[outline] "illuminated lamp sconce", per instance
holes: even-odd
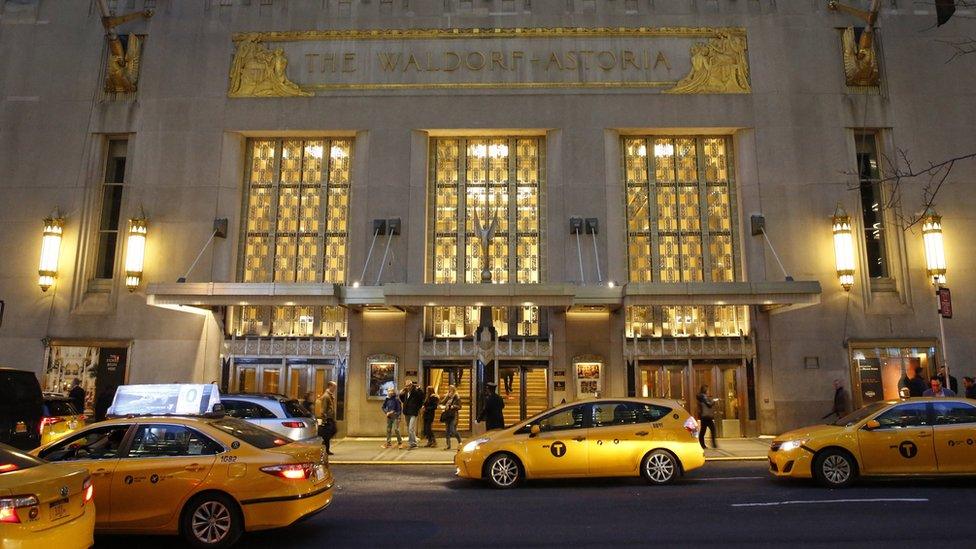
[[[57,278],[58,264],[64,224],[64,219],[59,216],[44,219],[44,225],[38,273],[39,274],[38,283],[42,291],[46,291],[55,284]]]
[[[853,237],[850,217],[839,203],[832,219],[832,225],[834,244],[836,271],[841,285],[848,292],[852,287],[854,282],[855,264]]]
[[[921,219],[923,240],[925,249],[926,269],[930,280],[936,285],[945,284],[947,268],[945,254],[941,217],[930,206]]]
[[[147,219],[143,216],[129,220],[129,226],[126,251],[125,264],[125,282],[127,289],[131,292],[135,290],[139,285],[143,275],[147,230]]]

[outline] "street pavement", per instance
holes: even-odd
[[[805,481],[775,481],[768,476],[765,463],[757,461],[712,462],[672,486],[649,486],[639,479],[588,479],[528,482],[513,490],[492,490],[482,483],[454,478],[452,467],[441,465],[333,465],[337,488],[333,504],[321,514],[285,529],[245,534],[239,546],[247,548],[362,547],[366,548],[489,547],[626,547],[651,545],[671,547],[734,546],[807,547],[974,547],[973,518],[976,507],[976,479],[957,479],[862,482],[846,490],[830,491]],[[96,547],[179,547],[177,537],[96,536]]]

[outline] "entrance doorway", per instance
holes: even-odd
[[[498,370],[498,393],[505,401],[505,407],[503,413],[506,426],[510,426],[548,409],[550,405],[548,375],[548,364],[544,362],[500,362]]]
[[[644,397],[669,399],[678,401],[685,409],[689,409],[687,397],[686,376],[687,362],[681,363],[645,363],[640,364],[639,383],[638,388],[640,396]]]
[[[427,386],[433,387],[436,394],[442,399],[447,394],[449,385],[454,385],[460,398],[461,408],[458,412],[458,423],[457,427],[459,431],[470,431],[472,416],[472,368],[470,364],[444,363],[426,363],[424,369],[423,383],[425,390]]]
[[[745,397],[745,372],[741,361],[728,360],[700,361],[685,359],[678,361],[643,361],[639,363],[637,396],[676,400],[688,411],[698,418],[700,412],[696,397],[702,385],[708,385],[710,395],[718,400],[713,411],[719,437],[740,437],[746,433],[745,425],[748,415]]]
[[[330,381],[338,382],[335,361],[331,359],[311,358],[259,358],[235,357],[233,361],[231,390],[243,393],[264,393],[281,394],[301,401],[309,391],[316,397],[324,392],[326,384]]]
[[[716,363],[695,363],[694,368],[694,379],[693,390],[697,396],[702,385],[708,385],[711,397],[718,399],[713,409],[715,421],[719,436],[727,438],[742,436],[743,432],[742,426],[743,414],[741,414],[741,406],[739,374],[740,365],[736,363],[718,362]],[[696,401],[695,412],[698,412],[698,405]]]

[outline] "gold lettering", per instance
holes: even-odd
[[[399,53],[384,53],[380,52],[378,55],[381,63],[382,69],[388,72],[395,70],[398,67],[401,56]]]
[[[317,53],[306,53],[305,55],[306,59],[307,71],[309,74],[313,73],[314,65],[314,58],[320,55]]]
[[[502,52],[496,51],[491,51],[491,70],[494,70],[495,65],[499,66],[503,70],[509,70],[505,63],[505,60]]]
[[[625,50],[622,52],[621,61],[622,69],[626,70],[628,64],[632,65],[635,69],[640,70],[640,66],[636,62],[636,58],[634,52],[629,50]]]
[[[356,54],[353,52],[348,52],[343,54],[342,72],[355,72],[356,69],[355,64]]]
[[[465,63],[466,67],[470,70],[481,70],[484,68],[486,61],[485,55],[483,53],[476,51],[470,52],[465,56]],[[478,60],[479,58],[479,63],[474,64],[473,65],[471,61],[476,55]]]
[[[428,51],[426,54],[427,66],[427,71],[437,71],[441,70],[435,65],[432,55],[432,52]]]
[[[669,72],[672,68],[665,55],[663,51],[659,51],[654,65],[655,70],[659,64],[664,63],[664,64]]]
[[[461,64],[461,59],[460,55],[453,51],[449,51],[444,54],[445,65],[443,70],[449,72],[455,71],[460,68]],[[454,58],[453,64],[447,61],[450,56]]]
[[[582,61],[582,66],[584,70],[588,70],[589,68],[588,60],[588,56],[594,53],[594,50],[581,50],[578,52]]]
[[[512,56],[513,70],[518,70],[519,64],[521,60],[522,60],[524,56],[524,51],[517,50],[512,52]]]
[[[547,72],[554,63],[557,66],[559,70],[563,70],[564,68],[556,52],[550,52],[549,60],[545,68]]]
[[[406,72],[410,68],[411,64],[415,67],[415,70],[419,71],[421,70],[415,56],[411,53],[408,57],[402,72]]]
[[[571,51],[566,52],[565,59],[565,70],[577,70],[579,65],[579,61],[575,51],[569,50]]]
[[[643,53],[643,66],[645,70],[649,70],[651,68],[649,58],[648,52],[649,51],[645,50],[641,53]]]
[[[600,68],[605,71],[609,71],[615,67],[617,62],[616,55],[611,51],[600,51],[597,55],[597,62]],[[603,62],[604,59],[608,59],[606,63]]]
[[[329,72],[336,73],[335,54],[329,54],[323,54],[323,60],[320,72],[326,72],[326,67],[327,65],[331,68]]]

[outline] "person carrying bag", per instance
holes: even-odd
[[[449,385],[448,392],[442,401],[441,407],[443,410],[440,416],[440,421],[446,424],[446,445],[445,450],[450,450],[452,438],[456,438],[460,446],[461,438],[457,430],[458,412],[461,406],[460,398],[454,385]]]

